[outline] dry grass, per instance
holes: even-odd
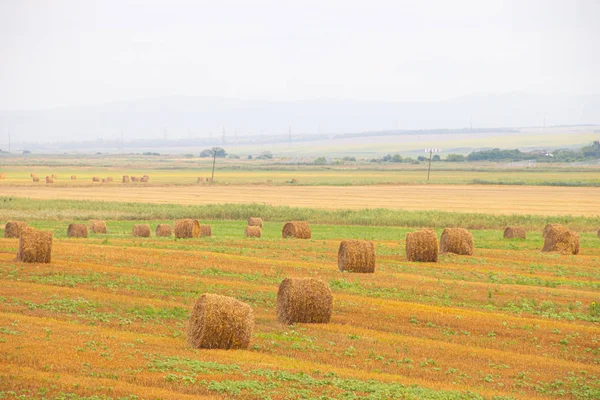
[[[174,228],[175,238],[195,238],[200,236],[200,225],[198,221],[193,219],[181,219],[175,221]]]
[[[248,349],[254,329],[254,313],[251,307],[247,304],[230,297],[213,294],[202,294],[193,307],[187,329],[187,343],[195,348],[208,349]]]
[[[53,236],[52,232],[41,231],[30,227],[25,227],[21,232],[18,253],[15,261],[29,263],[51,263],[51,258]]]
[[[108,234],[106,222],[105,221],[97,220],[90,220],[89,225],[89,229],[92,233],[99,234]]]
[[[520,227],[507,227],[504,231],[504,235],[503,233],[504,238],[511,239],[515,238],[522,239],[526,239],[526,231],[524,228]]]
[[[434,230],[430,229],[422,229],[416,232],[407,232],[405,250],[406,248],[406,257],[407,261],[416,262],[438,262],[438,253],[439,253],[437,236]]]
[[[282,230],[282,238],[311,239],[311,231],[309,223],[305,221],[293,221],[291,222],[287,222],[284,226]]]
[[[67,237],[72,238],[70,237],[79,238],[87,238],[88,236],[88,230],[86,225],[84,224],[70,224],[68,227],[67,233]]]
[[[173,232],[171,225],[167,224],[158,224],[155,231],[156,237],[171,237]]]
[[[338,254],[338,269],[343,272],[368,273],[374,273],[375,269],[376,261],[375,247],[373,242],[364,240],[345,240],[340,243]]]
[[[137,224],[133,226],[132,232],[132,236],[137,237],[149,237],[151,236],[151,232],[150,227],[148,224]]]
[[[472,234],[464,228],[446,228],[443,232],[440,241],[440,253],[453,253],[459,255],[473,255],[474,249]]]
[[[285,278],[280,285],[277,294],[277,317],[278,321],[284,324],[305,323],[327,323],[330,321],[333,305],[333,297],[332,292],[328,284],[320,280],[312,278]]]
[[[247,237],[251,237],[260,238],[262,235],[262,230],[260,226],[246,226],[245,229],[244,236]]]
[[[27,223],[22,221],[10,221],[6,223],[4,231],[4,238],[19,238],[22,230],[23,230],[23,228],[27,227]]]
[[[545,230],[543,252],[557,252],[563,254],[570,254],[575,255],[579,253],[580,249],[580,242],[579,235],[566,227],[555,223],[554,225]]]

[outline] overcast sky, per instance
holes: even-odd
[[[171,95],[220,96],[247,99],[287,100],[320,98],[404,101],[440,100],[469,94],[519,92],[584,94],[600,92],[600,0],[533,1],[482,1],[318,0],[214,1],[84,0],[60,1],[0,0],[0,110],[25,109],[90,104]]]

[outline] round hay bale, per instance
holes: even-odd
[[[34,177],[38,176],[36,174],[32,173],[30,173],[30,177],[34,178]]]
[[[114,181],[113,177],[109,177],[111,176],[107,177],[107,181],[109,182],[113,182]]]
[[[526,231],[524,228],[520,227],[507,227],[504,231],[504,238],[509,239],[517,238],[520,239],[526,239]]]
[[[150,226],[147,224],[135,224],[133,227],[132,232],[132,236],[137,237],[150,237],[151,235]]]
[[[204,182],[204,178],[202,177],[198,177],[197,179],[197,183],[202,183]]]
[[[28,226],[26,222],[18,221],[10,221],[6,223],[4,233],[4,238],[19,238],[22,230],[26,227]]]
[[[566,227],[558,224],[553,224],[546,232],[544,239],[544,245],[542,249],[543,252],[557,252],[563,254],[571,254],[575,255],[579,253],[580,242],[578,234],[570,230]]]
[[[414,262],[437,262],[439,250],[437,236],[433,229],[422,229],[418,231],[407,233],[406,240],[406,255],[407,261]]]
[[[37,177],[34,177],[32,178],[33,182],[39,182],[39,180],[40,182],[39,177],[35,176]]]
[[[297,184],[299,181],[297,179],[293,178],[291,181],[291,184]]]
[[[170,237],[172,234],[172,229],[171,225],[167,224],[158,224],[156,228],[156,237]]]
[[[107,180],[103,178],[101,181],[103,183],[107,183]]]
[[[72,175],[71,178],[71,180],[77,180],[77,177],[74,175]]]
[[[282,230],[282,237],[284,238],[311,239],[311,231],[309,223],[305,221],[293,221],[285,224]]]
[[[131,176],[131,182],[138,182],[139,180],[137,177],[133,176]]]
[[[453,253],[459,255],[473,255],[474,249],[472,234],[464,228],[445,228],[440,239],[440,253]]]
[[[200,235],[201,237],[206,236],[212,236],[212,232],[211,227],[210,225],[200,225]]]
[[[277,295],[277,317],[278,321],[285,324],[304,323],[327,323],[330,321],[333,303],[333,297],[332,292],[328,284],[320,280],[312,278],[286,278],[280,284]]]
[[[600,228],[597,233],[597,235],[600,239]]]
[[[545,238],[549,230],[550,230],[554,227],[558,227],[563,225],[557,224],[547,224],[544,228],[542,233],[542,237]]]
[[[248,220],[248,226],[258,226],[262,228],[263,224],[263,220],[261,218],[257,217],[249,217]]]
[[[100,178],[96,176],[95,175],[92,179],[93,182],[100,182]]]
[[[87,238],[88,236],[88,230],[86,225],[84,224],[70,224],[67,231],[67,235],[70,239],[72,237],[79,238]]]
[[[59,178],[56,176],[58,175],[53,174],[52,173],[52,178],[55,179]]]
[[[187,329],[187,341],[193,348],[212,349],[248,349],[255,325],[253,310],[249,305],[231,297],[212,294],[202,294],[195,304],[191,313]]]
[[[130,180],[129,176],[124,175],[122,178],[122,183],[129,183],[130,181]]]
[[[376,258],[375,248],[373,242],[364,240],[345,240],[341,242],[338,253],[338,267],[340,271],[354,272],[357,273],[374,273],[375,270]]]
[[[138,180],[142,183],[147,183],[149,180],[150,179],[146,177],[142,177]]]
[[[45,179],[47,184],[51,184],[54,183],[54,179],[52,177],[48,176]]]
[[[260,238],[262,235],[262,230],[260,226],[246,226],[245,231],[244,233],[245,237],[253,237]]]
[[[107,226],[105,222],[106,221],[96,220],[91,220],[90,222],[89,229],[92,233],[99,234],[106,234],[107,232]]]
[[[53,233],[39,230],[29,227],[25,227],[21,232],[18,253],[15,261],[29,263],[51,263],[51,253],[52,249]]]
[[[1,174],[0,172],[0,179],[6,179],[6,175],[3,171]]]
[[[210,182],[208,183],[213,182],[213,178],[206,178],[206,182]]]
[[[195,238],[200,236],[200,225],[198,221],[193,219],[180,219],[175,221],[174,228],[175,238]]]

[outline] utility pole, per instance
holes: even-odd
[[[430,156],[429,159],[429,164],[428,171],[427,180],[429,183],[430,178],[431,164],[432,160],[432,156],[434,152],[439,152],[442,150],[435,148],[431,148],[429,149],[425,149],[426,154],[428,151]]]
[[[216,157],[217,147],[213,147],[213,166],[212,171],[211,182],[214,182],[214,174],[216,161]]]

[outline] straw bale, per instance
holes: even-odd
[[[208,183],[213,182],[213,178],[206,178],[206,182],[210,182]]]
[[[58,175],[53,174],[52,173],[52,178],[55,179],[59,178],[56,176]]]
[[[282,230],[282,237],[284,238],[311,239],[311,231],[309,223],[305,221],[293,221],[285,224]]]
[[[100,178],[96,176],[95,175],[92,179],[93,182],[100,182]]]
[[[526,239],[526,231],[524,228],[520,227],[507,227],[504,231],[504,238],[510,239],[515,238],[522,239]]]
[[[156,228],[156,236],[159,237],[170,237],[172,234],[172,229],[171,225],[167,224],[158,224]]]
[[[542,237],[545,238],[549,230],[550,230],[554,227],[558,227],[563,225],[557,224],[547,224],[544,228],[542,233]]]
[[[338,253],[338,267],[340,271],[354,272],[357,273],[374,273],[375,270],[376,260],[375,248],[373,242],[364,240],[345,240],[341,242]]]
[[[253,310],[249,305],[231,297],[207,293],[201,295],[194,305],[187,327],[187,343],[195,348],[210,349],[248,349],[255,326]]]
[[[139,180],[139,178],[134,176],[131,176],[131,182],[138,182]]]
[[[71,178],[71,180],[77,180],[77,179],[76,175],[72,175]]]
[[[84,224],[70,224],[67,231],[67,235],[70,239],[70,237],[81,238],[87,238],[88,236],[88,230],[86,225]]]
[[[46,176],[46,183],[49,184],[54,183],[54,179],[50,176]]]
[[[105,180],[104,178],[100,181],[103,183],[107,183],[108,182],[106,178]]]
[[[0,179],[6,179],[6,175],[3,171],[1,174],[0,172]]]
[[[89,229],[92,233],[101,234],[106,234],[107,232],[107,226],[105,222],[106,221],[98,220],[91,220],[90,222]]]
[[[39,182],[39,180],[40,182],[39,177],[35,176],[37,177],[34,177],[32,178],[33,182]]]
[[[149,175],[145,174],[144,173],[143,178],[146,178],[147,182],[149,179]]]
[[[122,183],[129,183],[130,181],[130,180],[129,176],[125,175],[123,175],[122,179]]]
[[[143,183],[147,183],[149,180],[150,179],[146,177],[142,177],[138,180]]]
[[[33,177],[37,177],[38,176],[34,173],[30,173],[30,177],[35,178]]]
[[[197,179],[197,183],[202,183],[204,182],[204,178],[202,177],[198,177]]]
[[[174,228],[175,238],[195,238],[200,236],[200,225],[198,221],[194,219],[180,219],[175,221]]]
[[[422,229],[418,231],[407,233],[406,240],[406,255],[407,261],[416,262],[438,262],[438,252],[439,254],[437,235],[433,229]]]
[[[575,255],[579,253],[580,247],[580,242],[579,235],[566,227],[558,224],[553,224],[546,232],[544,239],[544,245],[542,251],[545,252],[557,252],[563,254],[571,254]]]
[[[260,238],[262,235],[262,230],[260,226],[246,226],[245,231],[244,233],[245,237],[253,237]]]
[[[29,263],[51,263],[51,256],[53,236],[52,232],[38,230],[30,227],[24,227],[20,235],[18,253],[15,261]]]
[[[114,181],[113,177],[109,176],[108,178],[107,176],[107,181],[109,182],[113,182]]]
[[[4,233],[4,238],[19,238],[22,230],[26,227],[28,226],[26,222],[18,221],[10,221],[6,223]]]
[[[248,226],[258,226],[262,228],[263,224],[263,220],[261,218],[257,217],[249,217],[247,222]]]
[[[293,178],[291,181],[292,184],[297,184],[299,181],[297,179]]]
[[[312,278],[286,278],[280,284],[277,295],[277,317],[278,321],[284,324],[305,323],[328,323],[331,317],[333,302],[333,297],[332,292],[328,284],[320,280]]]
[[[132,232],[132,236],[137,237],[150,237],[151,235],[150,226],[147,224],[137,224],[133,226]]]
[[[440,253],[453,253],[459,255],[473,255],[474,249],[472,234],[464,228],[445,228],[440,239]]]
[[[200,225],[200,235],[201,237],[206,236],[212,236],[212,232],[211,227],[210,225]]]

